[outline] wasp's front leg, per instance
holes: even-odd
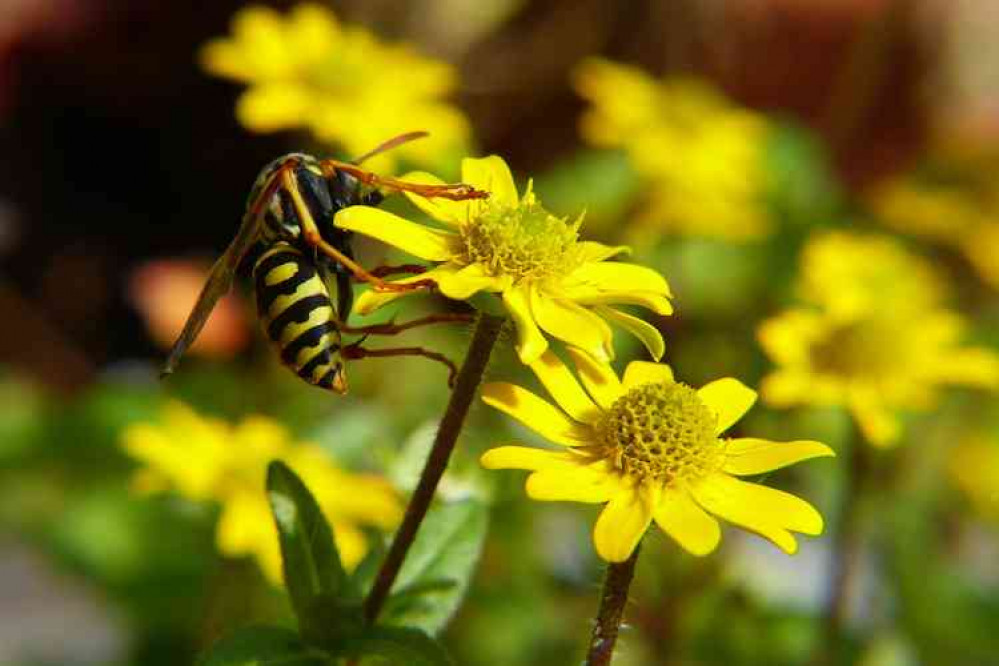
[[[413,183],[390,177],[381,176],[352,164],[334,160],[324,160],[319,163],[325,174],[329,177],[337,170],[345,172],[367,186],[383,188],[404,192],[410,192],[426,198],[443,198],[455,201],[489,198],[489,193],[475,188],[465,183],[445,184],[438,185],[421,183]]]
[[[419,347],[402,347],[378,349],[369,349],[362,347],[360,342],[342,347],[341,353],[345,359],[354,359],[403,356],[420,356],[443,364],[449,369],[448,386],[453,389],[457,376],[457,367],[452,361],[442,354]]]

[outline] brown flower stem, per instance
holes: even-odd
[[[438,484],[446,468],[472,402],[483,376],[492,350],[506,319],[483,313],[479,317],[467,355],[458,373],[454,388],[417,486],[411,498],[404,517],[365,601],[363,609],[366,621],[373,624],[380,613],[432,501]]]
[[[622,619],[640,548],[640,543],[628,559],[623,562],[609,564],[602,589],[600,605],[591,636],[585,666],[609,666],[613,653]]]

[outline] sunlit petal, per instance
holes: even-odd
[[[654,363],[643,361],[632,361],[626,368],[623,377],[623,389],[627,391],[641,385],[650,384],[674,383],[674,376],[672,370],[668,365],[661,363]]]
[[[803,440],[787,442],[776,442],[763,439],[747,438],[731,439],[726,442],[726,460],[722,470],[737,475],[749,475],[763,473],[791,465],[811,458],[835,456],[835,452],[826,445],[815,441]]]
[[[585,445],[593,441],[594,435],[591,429],[570,419],[561,411],[529,391],[513,384],[505,383],[492,383],[484,385],[481,392],[483,401],[518,420],[526,426],[553,442],[569,446]]]
[[[757,393],[734,378],[723,378],[709,383],[698,390],[698,395],[708,408],[712,410],[718,417],[716,435],[724,432],[742,417],[755,403],[757,397]]]
[[[657,328],[639,318],[607,306],[597,305],[593,307],[593,312],[608,321],[621,327],[639,339],[656,361],[660,360],[665,352],[665,345],[661,334]]]
[[[302,118],[310,104],[309,91],[296,83],[275,82],[251,87],[238,98],[236,109],[236,115],[239,122],[249,129],[259,132],[269,132],[296,127],[302,124]]]
[[[360,295],[354,304],[353,311],[360,315],[367,315],[388,303],[405,296],[422,292],[417,290],[409,291],[380,291],[370,288]],[[415,282],[427,280],[436,281],[447,278],[457,272],[458,268],[451,264],[445,264],[420,274],[409,276],[396,280],[391,281],[391,284],[409,284]]]
[[[822,517],[809,503],[793,495],[760,485],[741,481],[723,473],[717,473],[691,485],[691,490],[697,502],[704,508],[717,516],[758,534],[770,540],[787,553],[792,554],[797,551],[797,543],[789,530],[811,535],[821,534],[823,527]]]
[[[494,448],[487,451],[480,457],[480,463],[488,469],[521,469],[533,471],[550,470],[564,470],[578,465],[578,457],[565,451],[554,451],[530,447],[508,445]]]
[[[334,224],[340,228],[360,233],[400,249],[419,258],[429,261],[446,261],[454,255],[453,249],[457,238],[453,233],[436,230],[410,221],[384,210],[367,206],[351,206],[339,211],[334,218]]]
[[[594,241],[580,241],[577,246],[581,254],[582,262],[600,262],[623,253],[630,253],[631,249],[627,246],[610,246]]]
[[[539,329],[531,309],[527,287],[514,287],[504,291],[502,295],[503,301],[515,324],[517,333],[517,351],[522,363],[529,364],[535,361],[548,347],[548,343],[544,336]]]
[[[634,305],[644,307],[660,315],[670,315],[673,311],[672,305],[667,297],[655,292],[633,290],[606,291],[587,286],[567,286],[562,292],[563,296],[582,305]]]
[[[686,492],[667,488],[662,493],[653,515],[657,525],[673,538],[686,550],[695,555],[702,556],[713,552],[720,541],[721,533],[718,521],[694,502]]]
[[[640,486],[633,489],[623,490],[611,499],[600,515],[595,526],[593,536],[595,547],[601,558],[609,562],[622,562],[630,556],[645,533],[652,519],[653,504],[646,490]]]
[[[613,357],[612,333],[608,325],[600,317],[568,300],[541,295],[537,288],[531,288],[531,308],[540,327],[554,337],[560,339],[589,353],[599,360],[609,360]]]
[[[494,292],[502,289],[503,282],[499,279],[486,274],[480,264],[472,264],[461,268],[455,272],[442,273],[437,281],[438,287],[446,297],[456,300],[466,300],[481,291],[487,291]]]
[[[667,297],[672,296],[667,281],[655,270],[640,265],[620,262],[597,262],[585,263],[568,276],[567,281],[568,285],[579,283],[591,286],[602,291],[612,292],[625,290],[650,292]]]
[[[572,358],[582,384],[590,395],[602,409],[608,409],[619,398],[623,395],[624,389],[612,367],[608,364],[594,359],[589,354],[568,346],[567,351]]]
[[[476,188],[490,193],[490,202],[511,206],[517,205],[519,201],[515,184],[509,168],[503,159],[496,155],[492,155],[484,158],[467,158],[462,161],[462,181]]]
[[[470,209],[470,200],[456,201],[440,197],[428,198],[409,192],[404,192],[405,196],[414,204],[433,219],[455,226],[469,219]],[[401,179],[407,182],[439,186],[447,184],[443,180],[427,172],[409,172]]]
[[[587,503],[600,503],[608,501],[621,490],[620,483],[615,477],[580,466],[570,469],[549,470],[536,472],[528,478],[525,486],[527,495],[532,499],[542,501],[571,501]]]
[[[581,422],[591,424],[599,418],[600,411],[576,380],[568,369],[550,349],[538,358],[530,367],[560,407],[574,419]]]

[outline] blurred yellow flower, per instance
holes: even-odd
[[[246,83],[250,86],[237,103],[237,119],[250,130],[264,132],[301,127],[310,130],[320,141],[341,145],[349,155],[359,155],[388,138],[411,130],[428,130],[430,138],[405,144],[370,161],[373,170],[389,169],[397,156],[419,164],[437,165],[463,151],[469,140],[469,124],[463,112],[443,100],[456,86],[457,74],[451,65],[419,55],[408,46],[383,43],[362,27],[341,25],[330,10],[319,4],[305,3],[294,7],[286,18],[264,5],[242,8],[232,19],[232,37],[210,40],[199,53],[202,66],[211,73]]]
[[[763,116],[734,106],[705,82],[685,78],[657,81],[640,69],[600,59],[588,59],[579,66],[575,75],[576,89],[594,105],[580,118],[581,133],[588,142],[601,147],[623,148],[648,187],[647,205],[636,221],[636,234],[654,231],[746,241],[768,234],[771,223],[765,200],[770,185],[764,157],[771,130]]]
[[[392,529],[402,517],[402,503],[388,482],[375,475],[350,473],[336,467],[327,454],[314,444],[294,442],[282,424],[263,416],[250,416],[234,427],[220,420],[203,417],[182,403],[174,402],[164,407],[160,424],[142,423],[128,427],[121,438],[124,449],[145,466],[135,474],[133,486],[142,493],[173,491],[193,500],[219,502],[222,510],[215,538],[220,552],[230,556],[254,556],[271,582],[282,583],[280,549],[265,490],[266,467],[272,460],[281,459],[301,476],[334,529],[336,541],[345,567],[356,566],[368,549],[362,527]]]
[[[938,390],[942,385],[999,386],[999,355],[985,348],[962,346],[966,323],[961,316],[940,306],[945,286],[932,267],[890,239],[842,233],[820,235],[805,247],[800,292],[817,307],[791,309],[762,323],[757,333],[763,349],[778,366],[760,385],[764,400],[776,406],[815,405],[848,407],[868,441],[881,447],[896,443],[902,433],[898,413],[903,410],[926,411],[934,406]]]
[[[891,229],[950,246],[962,252],[982,279],[992,287],[999,288],[999,167],[995,159],[973,157],[944,161],[947,171],[936,178],[920,177],[916,174],[908,174],[891,180],[876,189],[871,196],[872,209],[879,219]]]
[[[533,499],[606,504],[596,523],[593,536],[598,554],[609,563],[627,560],[652,521],[695,556],[711,553],[721,540],[718,517],[763,536],[788,553],[796,553],[797,543],[791,532],[816,535],[824,529],[822,517],[809,503],[785,492],[735,478],[761,474],[811,458],[835,455],[828,446],[814,441],[774,442],[760,439],[720,437],[755,403],[756,393],[733,378],[718,379],[697,390],[675,381],[668,365],[637,361],[629,364],[621,380],[610,367],[570,349],[580,380],[549,350],[530,366],[559,407],[514,384],[494,383],[483,386],[483,400],[564,448],[559,451],[508,445],[486,451],[481,464],[490,469],[531,469],[525,492]]]
[[[845,319],[873,315],[914,315],[943,304],[947,290],[947,284],[927,261],[911,253],[900,243],[891,237],[853,232],[832,231],[814,235],[803,248],[798,293],[803,300],[826,309],[832,316]]]
[[[462,181],[491,194],[487,200],[454,201],[409,195],[412,202],[448,229],[442,230],[411,222],[384,210],[362,206],[349,207],[336,214],[335,225],[370,236],[438,265],[425,273],[397,281],[433,280],[445,297],[465,301],[481,291],[499,293],[517,328],[517,349],[523,363],[533,363],[549,347],[543,331],[598,358],[613,358],[611,322],[639,338],[657,360],[664,354],[664,343],[656,327],[614,306],[639,305],[662,315],[671,314],[670,291],[665,279],[655,271],[642,266],[606,260],[628,249],[578,239],[581,217],[573,222],[549,214],[529,188],[519,197],[509,168],[499,156],[463,160]],[[364,315],[405,294],[368,291],[357,300],[356,310]],[[405,179],[416,183],[441,184],[440,180],[426,172],[406,175]]]
[[[999,442],[981,435],[969,437],[951,449],[948,461],[948,468],[951,476],[956,484],[966,496],[980,515],[994,521],[999,521]]]

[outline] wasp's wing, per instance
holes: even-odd
[[[184,328],[171,350],[161,372],[161,376],[172,374],[180,359],[199,334],[219,299],[227,293],[231,288],[236,271],[242,259],[258,239],[260,222],[262,218],[259,207],[255,206],[248,209],[235,238],[223,254],[215,263],[193,309],[186,322]]]

